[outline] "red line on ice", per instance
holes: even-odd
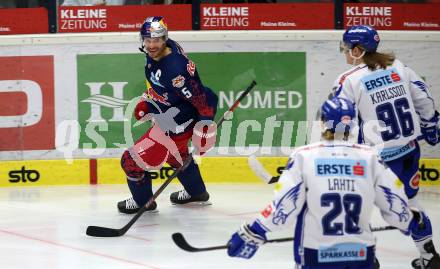
[[[134,265],[142,266],[146,268],[156,269],[160,269],[159,267],[155,267],[153,266],[140,263],[122,258],[92,251],[86,249],[82,249],[77,247],[67,245],[52,241],[38,238],[19,233],[14,232],[1,229],[0,228],[0,232],[2,232],[6,234],[15,236],[23,238],[48,244],[69,249],[74,250],[88,254],[106,258]]]

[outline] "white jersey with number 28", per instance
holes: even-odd
[[[367,258],[366,253],[375,247],[375,237],[370,230],[370,221],[374,205],[378,206],[383,217],[389,224],[402,230],[407,231],[412,215],[407,204],[407,200],[401,184],[397,184],[399,180],[391,170],[383,165],[379,160],[376,151],[370,146],[342,142],[320,142],[298,148],[291,156],[276,188],[275,199],[261,213],[257,220],[266,231],[278,230],[296,223],[295,242],[295,261],[300,264],[307,260],[318,260],[325,262],[360,261]]]

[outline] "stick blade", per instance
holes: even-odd
[[[88,226],[86,232],[86,233],[88,236],[97,237],[118,237],[123,235],[124,233],[121,232],[120,229],[115,229],[103,227],[95,226]]]
[[[172,238],[175,244],[180,248],[186,251],[191,252],[197,252],[198,250],[198,249],[191,246],[188,243],[185,239],[182,233],[173,233],[172,236]]]
[[[248,157],[248,164],[252,170],[255,174],[256,175],[266,183],[268,184],[272,183],[270,181],[272,177],[264,168],[260,162],[257,159],[255,155],[252,155]]]

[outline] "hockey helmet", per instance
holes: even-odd
[[[353,26],[347,29],[343,35],[343,40],[341,43],[341,52],[348,49],[353,49],[357,45],[359,45],[367,51],[365,52],[375,52],[379,44],[380,40],[379,36],[377,32],[373,27],[364,25],[360,25],[356,26]]]
[[[168,28],[162,16],[154,16],[146,18],[140,30],[140,34],[142,41],[144,38],[148,38],[165,37],[166,40],[168,36]]]
[[[333,97],[322,104],[321,109],[321,120],[324,122],[325,130],[329,130],[334,133],[343,133],[347,131],[347,127],[353,126],[353,119],[355,116],[355,105],[350,101],[346,99],[337,97]]]

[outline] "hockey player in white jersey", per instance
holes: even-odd
[[[334,86],[335,95],[349,100],[355,103],[360,127],[359,143],[371,144],[377,148],[382,159],[399,178],[405,186],[405,192],[409,200],[410,206],[422,209],[415,198],[419,188],[420,177],[418,170],[420,151],[417,138],[421,133],[428,144],[435,146],[439,141],[439,114],[435,109],[434,101],[425,82],[411,69],[395,58],[392,53],[381,53],[377,51],[380,40],[378,33],[374,28],[360,25],[351,27],[345,31],[341,45],[341,52],[345,54],[346,62],[354,67],[338,76]],[[421,259],[413,260],[413,268],[422,268],[421,262],[428,266],[433,254],[421,248]]]
[[[346,142],[355,113],[354,106],[350,101],[338,98],[333,98],[322,105],[323,137],[324,141],[297,148],[290,157],[287,165],[279,180],[274,199],[251,224],[243,224],[228,242],[228,256],[250,258],[254,255],[260,245],[265,242],[267,233],[285,228],[290,229],[295,226],[294,257],[297,268],[310,269],[367,269],[379,268],[375,263],[375,238],[370,229],[370,221],[374,205],[378,206],[385,220],[405,233],[409,234],[415,239],[426,243],[426,236],[431,233],[429,221],[423,213],[410,210],[403,188],[396,184],[397,176],[380,161],[374,148],[367,146]]]

